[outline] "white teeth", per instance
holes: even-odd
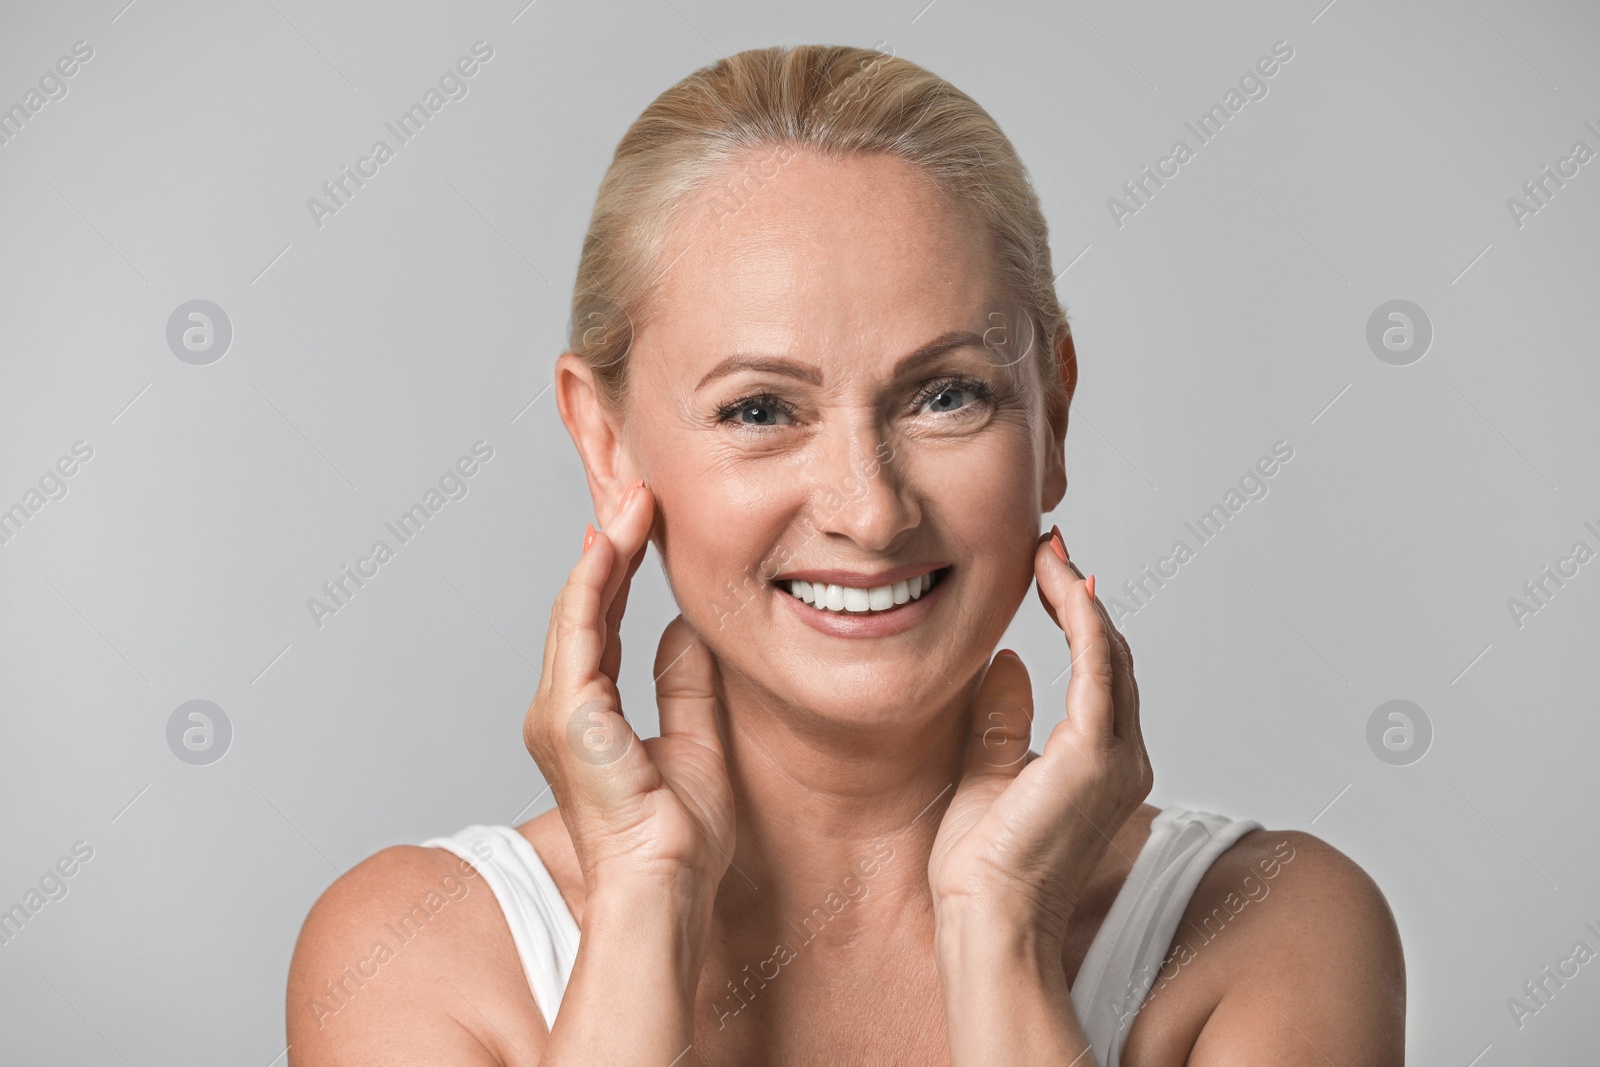
[[[919,598],[931,588],[933,574],[929,572],[912,579],[866,589],[798,580],[791,580],[783,583],[792,594],[805,602],[827,610],[851,613],[886,610]]]

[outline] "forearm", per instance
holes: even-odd
[[[990,1063],[1060,1067],[1095,1067],[1096,1063],[1074,1010],[1063,971],[1060,945],[1042,942],[1035,931],[1008,929],[1008,924],[966,911],[940,913],[936,921],[936,957],[943,990],[952,1067],[970,1067]]]
[[[540,1065],[544,1067],[599,1063],[636,1063],[692,1067],[694,1053],[685,1054],[693,1039],[693,1011],[709,921],[709,908],[699,901],[674,902],[669,892],[645,886],[629,885],[597,890],[585,902],[581,940],[573,971]]]

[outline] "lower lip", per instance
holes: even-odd
[[[871,613],[856,614],[817,608],[774,585],[774,593],[794,610],[803,622],[824,634],[849,638],[867,638],[897,635],[920,625],[931,612],[948,584],[949,576],[948,571],[932,588],[917,599],[888,610]]]

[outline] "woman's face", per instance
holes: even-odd
[[[755,690],[824,718],[868,727],[936,714],[984,666],[1030,586],[1041,512],[1054,507],[1064,491],[1059,441],[1019,386],[1037,380],[1035,345],[1019,306],[1000,289],[983,233],[908,165],[885,155],[834,160],[800,153],[766,156],[731,169],[676,232],[655,314],[633,343],[624,447],[659,501],[658,544],[679,609],[717,655],[726,684]],[[863,590],[937,574],[931,591],[890,609],[866,613],[830,611],[792,596],[789,577],[812,575]]]

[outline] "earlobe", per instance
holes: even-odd
[[[575,354],[564,351],[557,360],[554,378],[555,399],[560,416],[579,453],[584,469],[596,516],[603,526],[620,508],[621,497],[634,477],[615,416],[604,403],[591,369]]]
[[[1041,514],[1048,514],[1058,506],[1064,498],[1068,481],[1064,465],[1064,459],[1060,445],[1052,441],[1043,483],[1040,504]]]

